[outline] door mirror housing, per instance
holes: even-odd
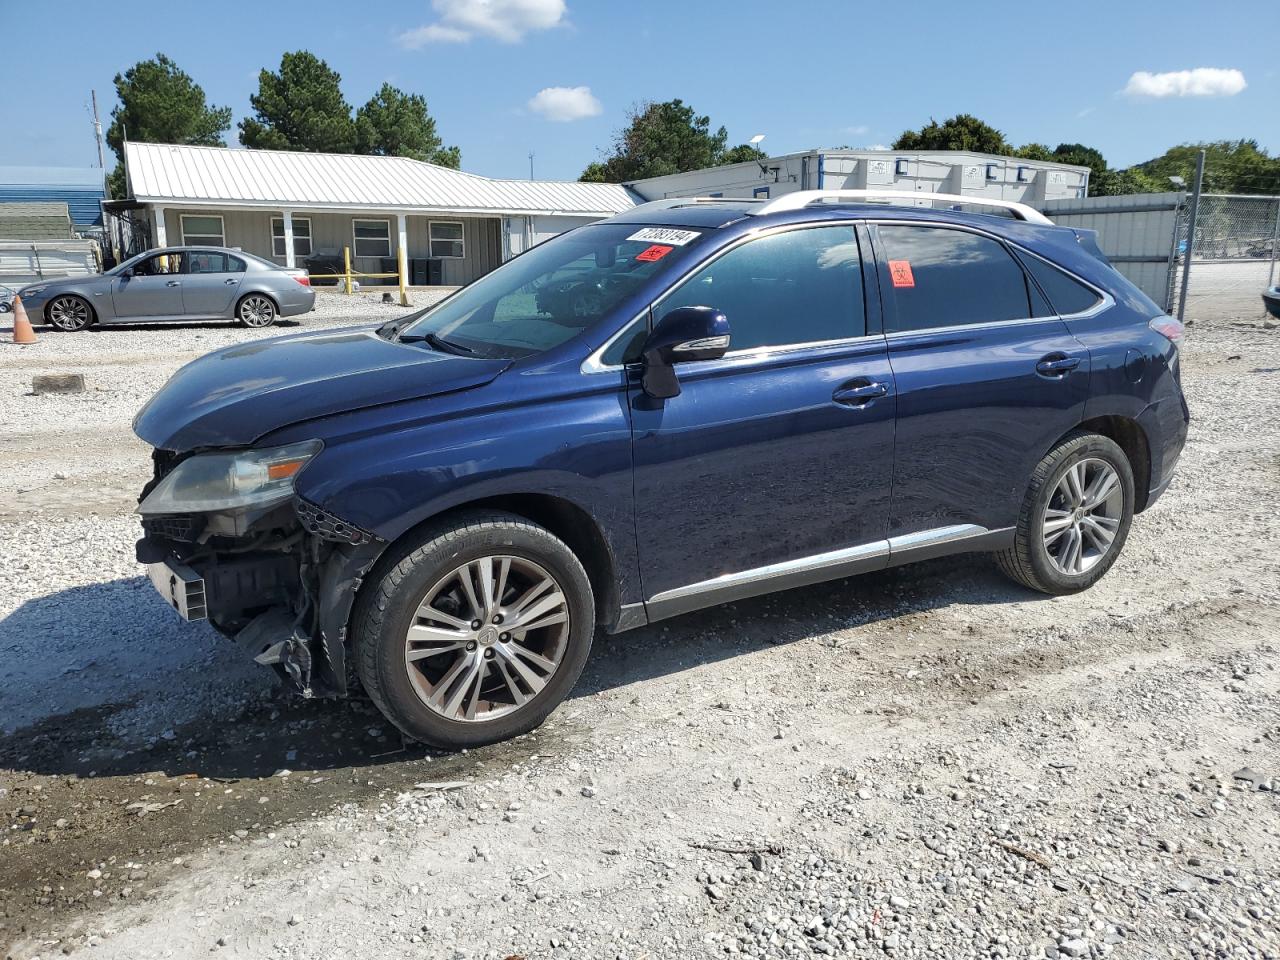
[[[680,387],[674,368],[675,363],[680,362],[718,359],[724,356],[730,345],[730,326],[727,317],[716,308],[705,306],[687,306],[676,308],[665,314],[646,340],[642,353],[644,368],[642,386],[647,394],[657,400],[679,396]]]

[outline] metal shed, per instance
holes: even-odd
[[[546,236],[626,210],[638,202],[627,188],[612,184],[492,179],[406,158],[132,143],[125,143],[126,172],[133,206],[146,212],[152,227],[151,244],[204,243],[236,247],[291,267],[316,254],[335,255],[350,247],[357,271],[377,273],[403,252],[408,260],[434,262],[437,281],[449,285],[468,283]]]
[[[23,202],[58,202],[66,204],[72,222],[79,232],[91,232],[102,225],[102,213],[101,204],[105,196],[102,170],[95,168],[0,166],[0,203]]]

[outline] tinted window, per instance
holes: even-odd
[[[134,274],[138,276],[149,276],[175,274],[182,272],[183,253],[170,253],[151,256],[140,261],[133,267]]]
[[[922,226],[882,226],[878,227],[881,288],[889,294],[890,307],[886,317],[886,332],[906,331],[1028,318],[1031,314],[1024,272],[1002,244],[990,238],[959,230]]]
[[[1036,257],[1023,255],[1021,259],[1048,299],[1050,306],[1049,314],[1055,313],[1065,315],[1083,312],[1092,308],[1100,299],[1097,293],[1074,279],[1059,269]],[[1037,315],[1047,315],[1038,312]]]
[[[659,317],[678,306],[703,305],[719,309],[730,321],[732,350],[833,340],[865,335],[866,323],[859,253],[855,229],[847,225],[790,230],[750,241],[716,259],[686,280],[654,309]]]
[[[239,259],[219,252],[195,251],[187,253],[187,272],[191,274],[221,273],[232,272],[245,272],[245,263]]]

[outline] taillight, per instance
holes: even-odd
[[[1181,342],[1185,334],[1185,326],[1177,319],[1167,315],[1161,315],[1152,319],[1149,324],[1151,328],[1176,345]]]
[[[307,287],[311,286],[309,275],[301,275],[299,276],[294,276],[295,281],[301,285]]]

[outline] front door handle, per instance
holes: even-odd
[[[229,285],[233,285],[239,282],[237,279],[232,278],[224,280],[224,284]]]
[[[888,385],[880,382],[855,381],[838,388],[831,396],[836,403],[849,406],[863,406],[878,398],[883,397],[888,393]]]
[[[166,283],[166,287],[177,287],[181,285],[179,281],[175,280],[171,280]]]
[[[1050,354],[1039,361],[1036,366],[1037,372],[1043,376],[1054,378],[1062,377],[1079,366],[1082,361],[1076,357],[1071,357],[1061,354]]]

